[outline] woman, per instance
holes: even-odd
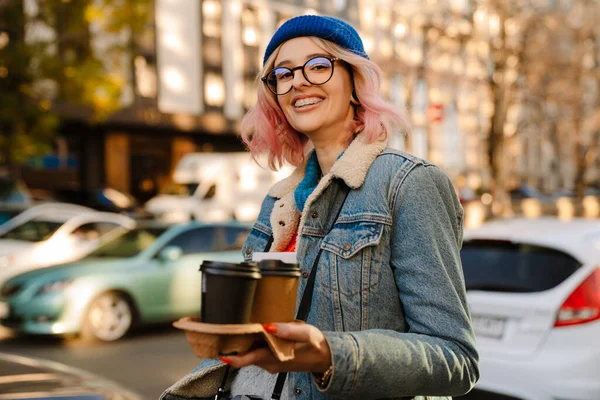
[[[243,248],[245,259],[250,260],[254,251],[296,251],[303,272],[298,295],[299,303],[312,266],[319,255],[312,304],[306,325],[276,323],[264,325],[271,333],[297,342],[294,361],[279,363],[267,349],[259,349],[243,355],[203,361],[198,368],[163,394],[164,399],[213,397],[224,375],[225,363],[235,367],[236,374],[226,383],[232,395],[252,395],[269,400],[278,372],[288,372],[281,398],[338,399],[416,398],[459,395],[468,392],[478,379],[478,357],[470,321],[459,254],[462,238],[463,212],[449,179],[439,168],[403,152],[385,147],[389,136],[405,128],[404,118],[378,95],[380,70],[367,56],[357,32],[348,24],[332,17],[300,16],[287,21],[277,30],[266,50],[257,104],[243,119],[242,134],[253,155],[267,152],[272,169],[284,160],[298,166],[292,175],[272,187],[264,201],[260,215]]]

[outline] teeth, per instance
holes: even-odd
[[[323,99],[315,97],[311,98],[306,98],[296,101],[294,104],[295,107],[301,107],[318,103],[323,101]]]

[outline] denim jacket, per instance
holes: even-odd
[[[438,167],[406,153],[387,148],[384,142],[363,144],[358,135],[308,198],[302,213],[295,209],[293,192],[304,176],[304,167],[298,167],[292,175],[273,186],[262,204],[261,212],[242,250],[246,260],[250,260],[254,251],[263,251],[272,240],[270,251],[282,251],[298,231],[297,258],[303,271],[309,273],[320,247],[323,251],[318,266],[311,309],[307,322],[322,330],[331,349],[333,373],[326,388],[317,387],[310,373],[290,373],[281,399],[399,399],[403,398],[440,399],[468,392],[479,378],[478,358],[467,302],[459,252],[462,242],[463,212],[450,180]],[[204,360],[196,369],[163,393],[162,400],[213,398],[224,372],[223,364],[217,360]],[[232,383],[232,394],[259,395],[268,400],[276,378],[254,366],[240,369]],[[351,189],[333,229],[326,234],[338,202],[342,202],[339,185],[347,185]],[[298,293],[298,304],[308,280],[301,277]]]

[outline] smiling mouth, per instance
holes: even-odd
[[[298,100],[294,103],[294,107],[297,108],[301,108],[316,104],[321,102],[325,100],[324,99],[316,97],[312,97],[310,98],[306,98]]]

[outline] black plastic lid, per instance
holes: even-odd
[[[204,260],[200,266],[200,272],[208,268],[215,269],[225,270],[229,271],[252,272],[260,272],[259,266],[255,263],[242,262],[240,263],[233,263],[220,261],[216,261]]]
[[[256,264],[243,262],[244,263],[232,263],[216,261],[205,261],[200,265],[200,270],[203,274],[227,276],[236,278],[255,279],[261,279],[260,270]]]
[[[239,278],[259,280],[263,277],[259,271],[250,270],[230,269],[212,268],[208,267],[201,270],[202,274],[209,276],[226,276],[232,278]]]

